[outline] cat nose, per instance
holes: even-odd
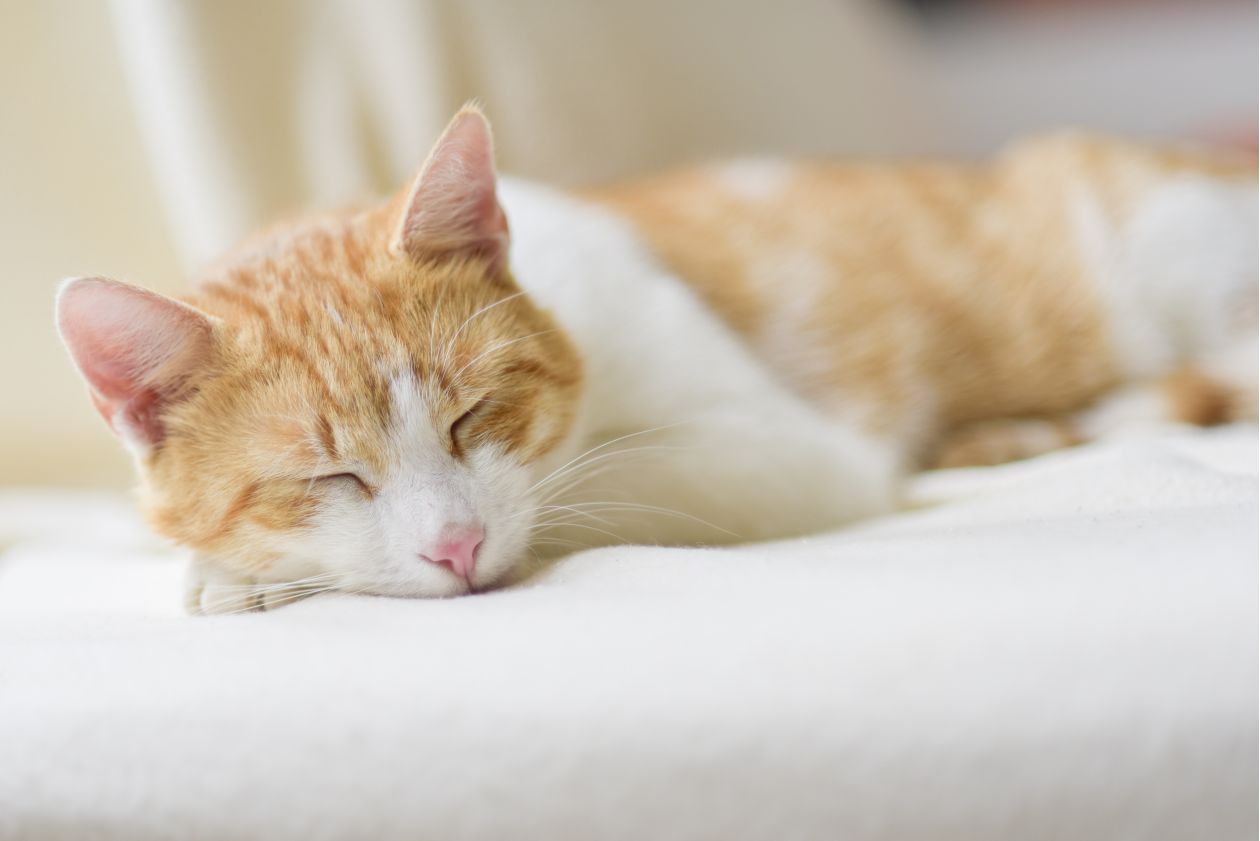
[[[449,524],[442,528],[436,541],[418,556],[423,560],[444,567],[470,583],[474,570],[477,551],[484,539],[485,533],[483,527],[475,526]]]

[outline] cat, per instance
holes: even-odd
[[[65,281],[56,302],[58,328],[97,409],[137,461],[142,506],[155,530],[194,552],[185,605],[196,614],[267,608],[325,589],[395,596],[455,596],[520,576],[534,557],[602,543],[711,544],[808,534],[896,510],[904,478],[928,466],[997,463],[1100,437],[1131,424],[1167,420],[1204,425],[1257,416],[1257,186],[1255,165],[1070,133],[1025,141],[986,166],[748,161],[694,167],[641,181],[568,192],[496,176],[490,127],[477,107],[457,113],[411,184],[383,205],[307,219],[265,232],[210,268],[184,301],[94,276]]]

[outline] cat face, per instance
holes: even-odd
[[[564,454],[581,396],[580,364],[573,347],[554,322],[517,288],[507,265],[507,227],[495,197],[490,132],[479,112],[465,109],[448,128],[411,188],[383,208],[296,226],[269,238],[205,279],[187,304],[99,277],[70,281],[58,297],[58,325],[99,411],[138,459],[144,508],[156,529],[238,576],[265,581],[289,581],[317,576],[347,590],[410,596],[454,595],[494,583],[526,553],[538,483]]]

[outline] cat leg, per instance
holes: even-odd
[[[1173,424],[1184,424],[1207,427],[1239,420],[1255,418],[1254,384],[1250,385],[1253,393],[1196,368],[1183,368],[1156,381],[1122,387],[1075,416],[1074,425],[1083,440],[1095,440],[1119,434]]]
[[[969,424],[949,434],[928,461],[929,468],[949,468],[993,465],[1037,456],[1059,449],[1118,435],[1175,424],[1209,426],[1256,417],[1255,385],[1243,378],[1235,385],[1225,379],[1189,366],[1151,382],[1126,385],[1108,394],[1091,407],[1071,415],[1040,418],[1010,418],[981,421]]]
[[[1045,418],[1004,418],[974,422],[966,425],[948,435],[925,464],[928,469],[942,469],[994,465],[1033,457],[1083,442],[1072,419],[1063,417]]]

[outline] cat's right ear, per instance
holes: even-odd
[[[462,254],[483,256],[496,266],[506,261],[509,239],[506,217],[497,200],[493,142],[488,121],[475,105],[467,105],[457,113],[433,148],[412,185],[402,197],[401,209],[390,243],[392,251],[420,259]]]
[[[137,456],[151,451],[163,438],[161,413],[211,354],[215,327],[210,317],[189,306],[150,291],[103,278],[87,277],[64,281],[56,299],[56,322],[62,339],[88,385],[92,402],[111,428]]]

